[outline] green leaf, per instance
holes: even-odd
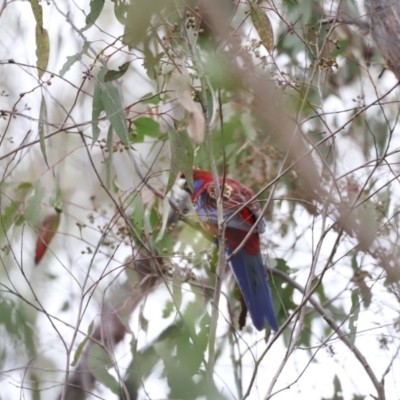
[[[93,136],[92,147],[98,138],[100,133],[98,125],[98,119],[102,111],[105,111],[115,132],[121,141],[125,146],[129,147],[129,143],[128,134],[124,111],[122,105],[118,90],[111,82],[104,82],[105,75],[107,71],[103,68],[98,75],[98,84],[95,86],[92,105],[92,124]]]
[[[40,143],[40,148],[42,152],[46,165],[48,166],[48,162],[46,153],[45,138],[44,125],[43,121],[47,121],[47,108],[44,96],[42,94],[40,110],[40,114],[38,128]]]
[[[175,266],[175,267],[173,271],[172,292],[174,300],[174,304],[179,312],[182,302],[182,281],[181,272],[180,268]]]
[[[133,122],[137,131],[139,135],[145,135],[156,138],[160,136],[160,127],[159,123],[151,118],[147,117],[140,117],[136,119]]]
[[[147,47],[147,51],[145,51],[145,56],[143,66],[146,70],[148,77],[152,80],[156,80],[158,77],[159,72],[161,71],[160,64],[161,59],[163,58],[165,53],[163,52],[158,53],[155,57],[153,54]]]
[[[40,385],[40,381],[38,377],[38,375],[33,372],[32,371],[29,375],[29,377],[32,393],[32,400],[40,400],[41,398],[40,392],[41,394]]]
[[[144,207],[140,193],[136,192],[135,191],[132,195],[132,199],[129,198],[127,203],[131,207],[133,207],[132,222],[132,226],[134,230],[134,231],[138,237],[142,237],[143,235],[144,221]]]
[[[18,201],[13,201],[11,204],[6,207],[2,216],[1,215],[0,224],[0,243],[2,242],[7,232],[11,227],[13,224],[15,220],[15,215],[19,216],[19,208],[22,202]]]
[[[145,104],[152,104],[156,105],[160,103],[160,99],[159,95],[155,95],[151,92],[148,93],[141,97],[140,101],[144,103]]]
[[[15,191],[24,191],[26,190],[33,189],[33,186],[31,182],[24,182],[20,184],[15,188]]]
[[[159,222],[159,219],[158,214],[155,208],[154,207],[150,209],[150,211],[148,221],[149,222],[147,231],[154,230],[157,226]]]
[[[334,385],[334,396],[332,400],[339,400],[343,399],[341,383],[337,375],[335,375],[333,383]]]
[[[87,54],[88,49],[91,43],[92,42],[85,41],[83,45],[82,50],[78,53],[72,56],[67,56],[67,59],[63,66],[59,72],[59,74],[62,78],[64,76],[66,72],[70,69],[72,65],[81,60],[83,54]]]
[[[359,290],[357,289],[353,289],[355,290],[352,290],[351,298],[352,302],[351,313],[349,320],[349,328],[350,334],[349,338],[351,342],[352,347],[353,346],[355,342],[357,330],[357,325],[360,309],[360,305]]]
[[[127,0],[111,0],[114,4],[114,12],[117,19],[120,24],[124,26],[126,25],[126,16],[129,6],[129,4],[125,1]]]
[[[168,318],[170,316],[174,309],[174,305],[172,301],[167,301],[164,306],[164,308],[162,314],[162,318]]]
[[[126,72],[127,71],[130,64],[130,62],[126,62],[117,68],[120,68],[117,70],[107,70],[106,75],[105,73],[104,81],[107,82],[115,80],[123,76]]]
[[[39,77],[42,77],[44,73],[47,66],[49,57],[50,49],[50,43],[47,30],[43,28],[43,13],[42,6],[40,5],[38,0],[31,0],[30,2],[36,23],[36,49],[37,63],[38,73]]]
[[[256,3],[250,2],[250,9],[251,19],[255,28],[260,36],[263,46],[267,49],[270,54],[272,54],[274,46],[274,36],[272,28],[271,23],[268,16],[265,11]]]
[[[164,16],[168,14],[166,8],[173,4],[172,0],[145,0],[147,1],[139,0],[131,0],[126,10],[127,11],[125,23],[122,24],[125,26],[123,38],[123,43],[129,46],[129,49],[131,49],[146,38],[146,34],[150,27],[150,22],[151,18],[154,14],[158,14],[161,10],[165,10]]]
[[[117,380],[109,373],[107,369],[113,365],[112,361],[109,355],[101,346],[96,343],[91,346],[89,351],[88,362],[88,367],[90,371],[99,382],[103,384],[108,388],[114,393],[118,395],[120,394],[120,386]]]
[[[124,112],[119,94],[118,89],[110,83],[105,83],[102,88],[101,97],[102,102],[107,115],[115,132],[121,141],[125,146],[129,147],[129,143],[127,127]]]
[[[170,191],[180,171],[184,173],[189,186],[189,187],[193,187],[193,169],[194,149],[190,138],[186,130],[179,132],[173,129],[169,129],[168,134],[169,134],[171,157],[171,162],[170,173],[166,189],[166,194]]]
[[[357,254],[359,253],[355,252],[354,253],[351,258],[351,266],[354,272],[356,272],[358,269]]]
[[[55,210],[55,211],[59,213],[62,212],[62,195],[60,187],[58,183],[58,181],[52,195],[49,199],[49,203]]]
[[[90,11],[86,18],[85,23],[87,24],[80,31],[81,33],[90,28],[95,23],[99,16],[100,15],[105,3],[105,0],[91,0],[90,3]]]
[[[163,210],[162,211],[162,223],[161,228],[157,237],[156,242],[160,241],[164,235],[168,220],[171,207],[167,196],[166,195],[162,201]]]
[[[86,345],[86,344],[90,338],[91,335],[93,330],[94,325],[94,321],[92,321],[89,326],[87,334],[83,340],[78,346],[74,356],[74,358],[71,364],[72,368],[76,366],[78,362],[82,352]],[[69,307],[69,305],[67,305],[66,309],[70,308]],[[64,311],[64,306],[63,305],[63,309]]]
[[[102,89],[100,85],[101,84],[97,84],[94,89],[92,105],[92,137],[93,135],[92,142],[92,148],[98,139],[101,131],[98,125],[99,124],[98,120],[100,116],[101,112],[105,110],[103,104],[101,94],[102,96]]]
[[[44,196],[44,189],[39,180],[33,183],[34,191],[34,195],[30,198],[24,214],[25,219],[32,225],[36,225],[39,219],[41,208],[41,202]]]
[[[129,133],[129,139],[131,143],[142,143],[144,140],[144,134],[142,133],[139,134],[136,130],[131,130]]]
[[[110,189],[112,184],[113,176],[113,130],[112,125],[110,125],[107,136],[107,141],[108,155],[105,160],[106,164],[106,185],[107,189]]]

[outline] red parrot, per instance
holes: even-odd
[[[253,323],[257,330],[264,330],[266,321],[275,332],[279,329],[273,305],[272,297],[261,255],[259,234],[265,232],[266,221],[261,218],[256,229],[243,246],[230,260],[230,266],[243,295],[246,304],[251,316]],[[226,226],[225,233],[226,251],[228,258],[242,242],[260,215],[260,206],[257,200],[252,200],[255,196],[252,190],[234,179],[226,178],[219,178],[221,190],[223,185],[223,215],[225,220],[246,204],[235,216],[230,219]],[[211,172],[194,168],[193,173],[194,188],[190,188],[183,173],[179,177],[183,180],[182,188],[189,193],[196,212],[204,226],[215,236],[218,231],[217,207],[213,176]]]

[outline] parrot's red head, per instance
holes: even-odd
[[[209,182],[213,180],[213,176],[211,172],[210,171],[202,170],[198,168],[194,167],[196,168],[193,168],[193,179],[194,187],[192,188],[190,187],[188,182],[184,173],[181,173],[179,177],[179,186],[184,190],[190,194],[192,195],[196,193],[203,185],[204,184]]]

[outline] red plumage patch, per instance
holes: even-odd
[[[244,240],[248,232],[242,230],[231,228],[227,228],[225,231],[225,238],[227,243],[232,249],[236,249]],[[243,248],[251,255],[257,254],[260,250],[260,244],[259,235],[257,232],[252,234],[246,242]]]

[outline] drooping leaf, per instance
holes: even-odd
[[[333,396],[332,400],[341,400],[343,399],[343,395],[341,383],[337,375],[335,375],[333,383],[334,383],[334,398]]]
[[[14,201],[6,207],[3,214],[0,219],[0,242],[1,244],[7,232],[11,227],[15,221],[16,217],[20,215],[19,212],[19,208],[22,202],[18,201]]]
[[[29,379],[31,383],[32,396],[32,400],[41,400],[40,380],[39,379],[37,374],[32,371],[31,372],[29,375]]]
[[[349,329],[350,333],[349,338],[353,347],[354,344],[356,339],[357,328],[357,324],[360,310],[360,304],[359,291],[358,289],[354,289],[353,291],[352,289],[351,300],[352,300],[351,313],[349,320]]]
[[[125,26],[126,22],[127,10],[128,12],[129,4],[125,1],[127,0],[111,0],[114,4],[114,12],[117,19],[121,25]]]
[[[166,194],[170,191],[180,171],[184,173],[189,186],[193,188],[193,175],[192,171],[193,167],[194,151],[192,143],[186,130],[179,132],[171,128],[168,132],[171,152],[171,162],[170,173],[166,189]]]
[[[110,125],[107,136],[107,143],[108,155],[105,160],[106,164],[106,186],[109,190],[111,188],[113,177],[113,130],[112,125]]]
[[[179,267],[175,267],[173,273],[173,277],[172,286],[173,284],[172,290],[174,301],[174,303],[178,311],[180,310],[180,307],[182,303],[182,282],[181,271]]]
[[[89,47],[91,43],[92,42],[85,41],[83,45],[82,50],[78,53],[72,56],[67,56],[67,60],[66,61],[59,72],[59,74],[62,78],[64,76],[66,72],[70,69],[72,65],[81,60],[82,56],[87,53]]]
[[[105,0],[91,0],[90,3],[90,11],[85,20],[85,24],[86,24],[80,31],[81,33],[90,28],[96,21],[100,15],[105,3]]]
[[[105,75],[104,80],[106,82],[112,81],[117,79],[123,76],[126,72],[127,71],[130,64],[130,62],[126,62],[117,68],[119,69],[117,70],[108,70]]]
[[[101,132],[99,126],[98,127],[99,123],[98,120],[100,115],[103,110],[104,112],[104,107],[101,96],[102,94],[102,90],[100,84],[97,84],[94,89],[92,105],[92,148],[98,139]]]
[[[269,53],[273,53],[274,43],[274,36],[272,28],[271,23],[268,16],[264,10],[257,4],[253,2],[250,2],[250,13],[252,22],[260,37],[263,45],[268,51]]]
[[[96,343],[91,346],[89,352],[88,361],[88,365],[90,372],[94,375],[97,380],[103,384],[108,388],[115,394],[119,395],[120,391],[120,386],[117,380],[108,372],[108,368],[110,368],[113,364],[113,363],[109,355],[101,346]]]
[[[134,192],[128,199],[127,204],[133,208],[132,218],[133,238],[134,240],[142,237],[144,233],[144,207],[142,199],[140,193]]]
[[[47,108],[45,100],[45,97],[42,95],[41,101],[40,112],[38,128],[40,144],[40,148],[46,164],[48,167],[48,164],[46,152],[45,139],[45,135],[44,122],[47,121]]]
[[[167,196],[165,196],[162,202],[163,209],[162,210],[162,223],[161,228],[157,237],[156,242],[159,242],[162,238],[165,232],[171,208],[170,204],[168,200],[169,200]]]
[[[43,257],[46,252],[49,245],[58,229],[61,214],[57,212],[47,215],[43,221],[40,227],[37,240],[35,252],[35,264],[37,265]]]
[[[42,77],[46,69],[48,62],[50,50],[50,43],[48,34],[47,30],[43,28],[43,13],[42,6],[40,5],[38,0],[31,0],[30,2],[36,23],[36,49],[37,63],[38,73],[39,77]]]
[[[80,344],[78,346],[75,353],[73,361],[71,362],[71,366],[74,367],[76,366],[83,351],[92,333],[94,325],[94,321],[92,321],[89,326],[88,329],[87,334]]]
[[[24,217],[31,225],[36,225],[39,219],[41,207],[41,202],[44,196],[44,189],[39,180],[33,183],[34,192],[30,199],[29,198],[28,204],[25,210]]]
[[[129,145],[128,133],[127,128],[124,110],[123,110],[121,101],[118,89],[109,82],[102,84],[101,96],[101,100],[103,104],[106,113],[115,132],[123,144],[128,147]]]
[[[105,111],[115,132],[123,144],[128,147],[129,145],[129,141],[125,115],[118,90],[111,82],[103,82],[107,71],[106,69],[102,69],[98,75],[98,83],[95,87],[93,96],[92,109],[92,124],[93,136],[92,147],[97,140],[100,134],[100,130],[98,126],[98,119],[102,111]]]

